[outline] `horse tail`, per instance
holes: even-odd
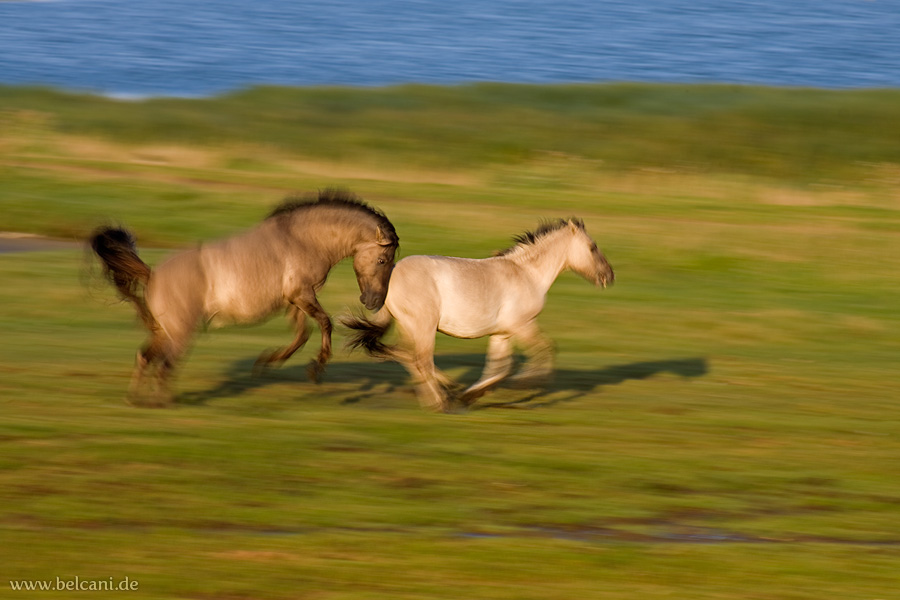
[[[397,356],[397,348],[383,343],[382,338],[390,328],[393,322],[393,318],[387,308],[383,307],[370,319],[365,316],[343,316],[340,320],[341,324],[353,331],[346,345],[352,350],[361,348],[371,356],[384,360],[395,360]]]
[[[137,254],[134,236],[127,229],[103,226],[96,229],[90,237],[91,248],[103,263],[104,275],[114,284],[121,296],[135,304],[140,318],[151,331],[157,328],[156,321],[146,303],[143,292],[150,278],[151,269]]]

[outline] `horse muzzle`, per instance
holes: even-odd
[[[596,285],[601,286],[605,289],[609,286],[613,285],[615,281],[615,277],[614,272],[610,270],[609,273],[601,273],[597,275]]]
[[[379,310],[384,304],[385,297],[384,296],[372,293],[365,293],[360,296],[360,301],[368,310],[373,311]]]

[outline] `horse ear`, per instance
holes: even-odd
[[[567,223],[570,230],[574,232],[578,230],[579,228],[578,224],[576,220],[572,218],[570,218]]]
[[[382,246],[388,246],[392,244],[391,239],[387,236],[385,236],[380,226],[376,226],[376,243]]]

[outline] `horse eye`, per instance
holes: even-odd
[[[378,260],[378,264],[382,264],[382,265],[386,263],[386,260],[383,258],[379,258]]]

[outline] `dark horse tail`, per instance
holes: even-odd
[[[138,257],[134,237],[127,229],[103,226],[95,230],[90,238],[90,246],[103,263],[104,274],[115,286],[123,298],[134,303],[141,319],[150,330],[156,329],[156,321],[146,304],[143,291],[149,280],[152,269]]]
[[[384,343],[381,339],[391,327],[393,319],[387,308],[383,307],[370,319],[364,316],[345,316],[340,319],[341,324],[353,331],[346,344],[351,350],[361,348],[371,356],[384,360],[395,360],[397,356],[397,349]]]

